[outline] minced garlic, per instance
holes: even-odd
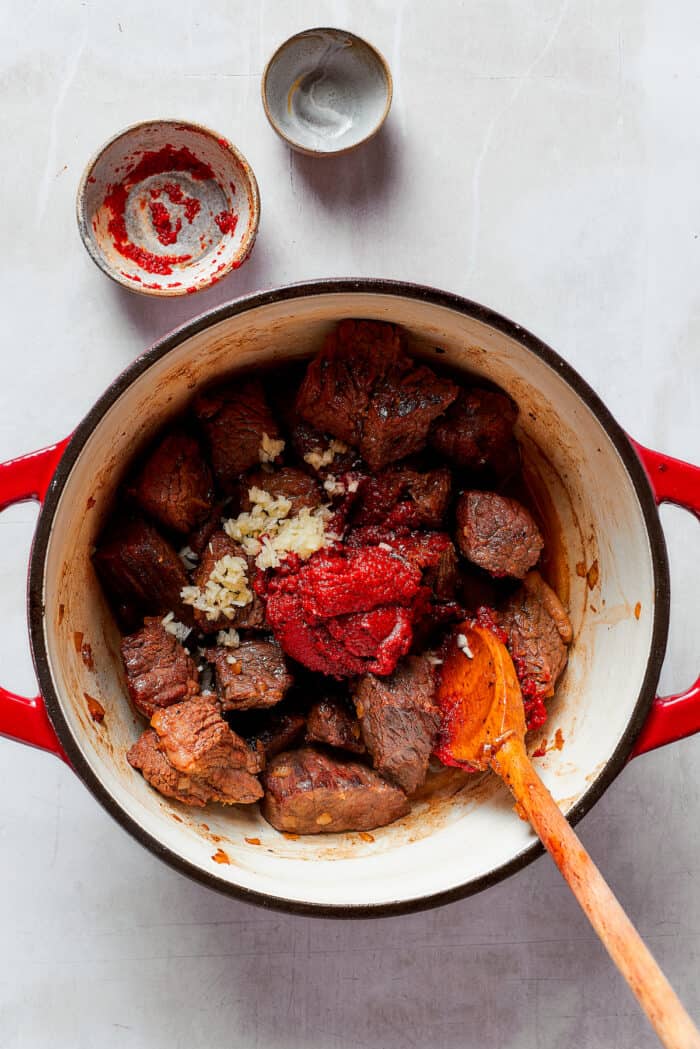
[[[324,528],[331,514],[327,507],[322,506],[312,510],[304,506],[296,515],[290,517],[291,502],[283,497],[274,498],[267,492],[252,486],[248,494],[252,509],[224,522],[224,529],[230,537],[241,544],[245,553],[255,558],[256,566],[262,570],[277,567],[286,554],[293,553],[305,560],[332,540]]]
[[[166,632],[171,633],[179,642],[184,642],[191,632],[191,628],[176,620],[173,612],[171,611],[160,621]]]
[[[319,446],[306,453],[303,457],[305,462],[317,470],[331,464],[336,454],[341,454],[348,451],[348,446],[340,440],[332,439],[324,452]]]
[[[247,574],[248,564],[244,558],[227,554],[216,562],[203,588],[192,586],[184,587],[181,592],[182,601],[206,613],[207,618],[211,621],[218,619],[222,615],[229,619],[234,618],[237,609],[246,605],[252,601],[253,593],[249,587]]]
[[[259,459],[262,464],[270,463],[277,459],[283,451],[285,447],[285,441],[282,439],[276,439],[269,437],[267,433],[263,433],[259,450]]]

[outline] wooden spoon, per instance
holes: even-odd
[[[700,1049],[700,1034],[658,965],[528,759],[524,741],[526,729],[522,697],[514,666],[505,645],[485,626],[468,621],[459,626],[454,642],[448,646],[441,669],[437,698],[444,715],[442,740],[437,752],[444,762],[477,771],[490,767],[504,780],[515,798],[517,812],[531,823],[648,1017],[663,1045],[670,1049]]]

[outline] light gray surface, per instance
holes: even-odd
[[[153,339],[206,307],[257,288],[320,275],[372,275],[412,279],[464,293],[511,316],[553,345],[594,385],[624,426],[642,442],[700,462],[698,337],[700,333],[700,123],[697,118],[699,7],[693,0],[521,0],[327,3],[218,0],[39,3],[0,6],[2,153],[0,176],[3,312],[0,459],[26,452],[66,435],[116,373]],[[151,1049],[402,1049],[408,1047],[503,1049],[639,1049],[657,1044],[630,995],[547,858],[485,894],[434,912],[374,922],[307,920],[268,913],[213,895],[159,864],[110,820],[70,771],[46,755],[0,740],[0,1049],[147,1047]],[[83,163],[105,138],[132,121],[171,114],[203,121],[239,143],[259,177],[262,199],[260,238],[250,263],[211,292],[174,303],[143,300],[110,284],[89,262],[76,233],[72,201]],[[700,738],[640,759],[627,769],[581,825],[581,835],[689,1008],[700,1018],[700,773]],[[386,54],[395,78],[394,107],[382,135],[354,155],[322,162],[292,155],[268,128],[259,100],[259,76],[266,58],[289,33],[316,24],[340,25],[367,37]],[[0,517],[0,664],[3,685],[27,691],[34,687],[22,606],[33,510],[25,505]],[[665,691],[684,687],[697,673],[698,538],[696,521],[676,510],[665,512],[673,570],[672,635],[661,684]]]

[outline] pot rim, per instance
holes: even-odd
[[[512,338],[545,362],[567,382],[590,409],[608,434],[628,473],[640,505],[651,550],[655,596],[650,650],[642,686],[629,722],[613,754],[566,817],[574,826],[592,807],[624,768],[654,699],[666,647],[669,620],[670,586],[666,545],[655,500],[646,473],[628,437],[604,403],[577,371],[540,339],[496,311],[458,295],[417,283],[373,278],[328,278],[295,283],[247,295],[206,311],[155,342],[118,375],[77,426],[55,472],[39,516],[31,554],[28,587],[28,616],[31,648],[36,673],[49,718],[76,773],[108,813],[141,844],[174,869],[219,892],[270,909],[305,915],[341,918],[381,917],[415,912],[463,899],[495,884],[524,868],[545,851],[538,840],[507,862],[480,876],[453,888],[407,900],[380,904],[322,904],[299,902],[233,885],[189,862],[145,830],[112,796],[87,762],[71,732],[52,680],[44,631],[45,611],[43,600],[45,561],[54,519],[62,492],[75,462],[103,416],[124,391],[156,362],[184,341],[216,323],[257,308],[288,300],[341,293],[363,293],[413,299],[472,317]]]

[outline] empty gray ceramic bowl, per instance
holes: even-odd
[[[304,31],[290,38],[279,47],[268,63],[262,79],[262,98],[267,117],[274,130],[295,150],[314,156],[332,155],[348,151],[371,138],[381,127],[389,111],[392,98],[392,77],[386,61],[373,46],[351,33],[333,28],[317,28]]]

